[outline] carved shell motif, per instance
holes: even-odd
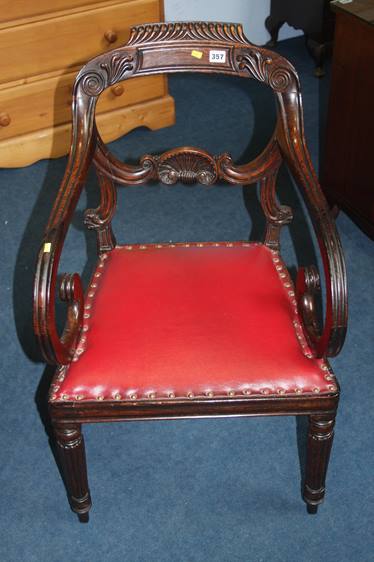
[[[178,182],[188,184],[199,183],[205,185],[211,185],[217,181],[217,167],[214,158],[203,151],[199,151],[195,149],[184,148],[166,152],[159,157],[157,165],[158,176],[161,182],[168,185],[172,185]]]

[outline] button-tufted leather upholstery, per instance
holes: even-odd
[[[313,357],[302,332],[298,316],[293,285],[278,253],[260,244],[238,243],[206,243],[202,244],[150,245],[123,246],[102,257],[95,272],[86,297],[84,328],[73,363],[62,373],[53,389],[52,400],[150,400],[191,399],[197,397],[306,394],[336,392],[336,384],[324,361]]]

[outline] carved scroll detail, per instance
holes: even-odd
[[[110,59],[109,63],[102,63],[100,66],[105,72],[107,76],[107,80],[108,86],[119,81],[125,77],[126,73],[130,72],[134,67],[134,57],[129,55],[125,57],[123,52],[119,53],[115,53]]]
[[[238,70],[242,71],[245,70],[249,72],[253,77],[262,82],[268,82],[268,67],[272,62],[272,58],[267,56],[263,56],[258,50],[250,49],[244,54],[237,55],[236,61],[238,65]]]
[[[280,93],[285,92],[297,81],[297,76],[291,64],[280,57],[273,58],[269,56],[268,52],[260,50],[256,48],[249,48],[247,49],[240,49],[240,53],[236,57],[237,70],[240,72],[246,71],[254,78],[269,85],[275,91]],[[283,66],[285,62],[288,66]]]
[[[261,186],[260,195],[261,205],[267,220],[267,226],[264,244],[278,251],[280,248],[280,231],[281,227],[291,222],[293,217],[291,208],[287,206],[278,204],[276,193],[276,180],[278,171],[278,167],[270,174],[265,177],[261,180]]]
[[[160,23],[136,26],[131,29],[131,35],[127,45],[134,45],[157,42],[199,40],[213,42],[230,42],[248,44],[248,41],[245,36],[241,25],[233,23],[209,22],[176,22],[174,23]]]
[[[134,57],[121,51],[113,54],[108,62],[103,62],[94,68],[85,67],[84,72],[78,78],[80,82],[83,92],[89,96],[99,96],[105,88],[125,78],[128,74],[134,70],[135,66],[134,61]]]
[[[313,265],[311,266],[299,268],[297,273],[296,290],[296,296],[300,313],[302,316],[308,338],[314,346],[318,340],[320,331],[317,318],[315,301],[316,294],[319,294],[321,290],[320,277],[316,267]]]
[[[115,247],[116,241],[112,230],[111,223],[116,208],[117,196],[116,189],[111,178],[97,170],[97,175],[100,187],[101,197],[100,205],[94,209],[86,209],[84,217],[84,222],[88,229],[92,230],[96,230],[97,236],[97,241],[98,253],[109,251]]]

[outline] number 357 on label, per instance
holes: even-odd
[[[209,62],[214,63],[225,63],[226,61],[226,51],[224,50],[210,50],[209,53]]]

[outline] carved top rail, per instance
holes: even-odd
[[[246,38],[241,25],[232,23],[206,22],[177,22],[175,23],[159,23],[136,26],[132,29],[130,39],[125,46],[91,60],[78,75],[76,84],[87,96],[97,96],[106,88],[122,80],[135,76],[158,73],[188,71],[211,73],[217,72],[254,78],[270,86],[275,92],[298,91],[298,76],[291,63],[279,55],[266,49],[252,45]]]
[[[133,27],[128,43],[122,47],[94,58],[83,67],[76,79],[73,95],[73,131],[69,161],[45,234],[39,255],[34,291],[34,326],[45,357],[50,363],[65,364],[71,360],[82,323],[83,296],[79,275],[65,276],[60,293],[69,304],[67,325],[63,335],[59,338],[55,324],[54,298],[59,260],[66,232],[86,178],[88,168],[93,160],[101,176],[123,184],[135,185],[156,178],[167,184],[183,181],[189,183],[198,181],[209,186],[221,178],[233,184],[248,184],[265,178],[264,186],[268,193],[264,198],[264,206],[274,224],[284,224],[289,221],[290,213],[283,208],[273,210],[275,174],[283,158],[301,189],[309,209],[320,247],[324,267],[326,284],[326,316],[322,330],[316,323],[314,296],[319,287],[318,273],[312,267],[300,268],[297,285],[299,307],[304,319],[304,328],[317,355],[336,355],[343,344],[346,329],[347,309],[345,267],[339,239],[307,150],[304,135],[302,104],[298,76],[292,64],[278,54],[251,44],[246,38],[240,25],[228,23],[186,22],[148,24]],[[276,96],[278,115],[276,130],[267,147],[253,162],[240,166],[235,165],[227,153],[214,157],[203,151],[188,147],[172,150],[157,157],[150,155],[144,156],[136,167],[121,163],[104,146],[95,127],[95,108],[98,97],[106,88],[129,78],[157,73],[189,72],[220,73],[256,79],[272,88]],[[112,216],[115,198],[108,197],[110,190],[104,181],[105,205],[108,217]]]

